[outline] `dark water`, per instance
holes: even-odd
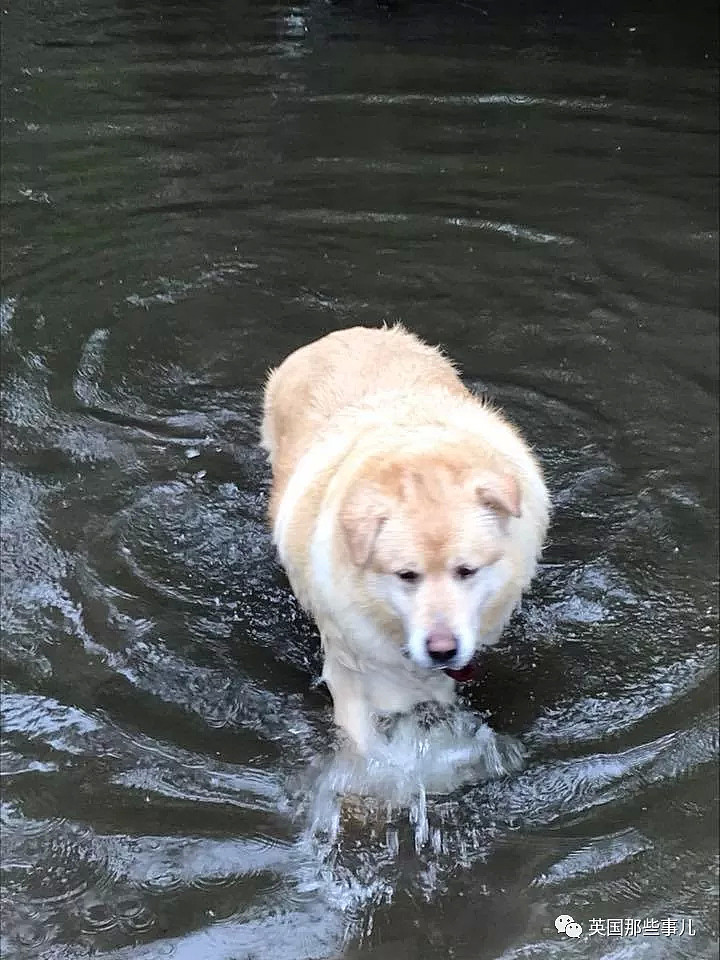
[[[578,6],[498,2],[326,3],[10,0],[4,12],[3,565],[3,958],[224,960],[362,957],[386,959],[717,957],[717,27],[712,5]],[[537,583],[500,647],[482,661],[483,682],[465,690],[463,711],[424,755],[412,730],[383,767],[361,770],[334,756],[328,697],[318,686],[316,636],[294,603],[264,528],[268,470],[255,442],[264,372],[300,343],[340,326],[397,319],[447,349],[526,431],[545,463],[555,505],[555,524]],[[603,935],[591,919],[682,921],[684,933]],[[558,914],[571,914],[584,928],[573,940],[554,929]],[[341,786],[371,793],[367,801],[338,801]]]

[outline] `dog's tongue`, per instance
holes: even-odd
[[[473,660],[471,662],[462,668],[456,670],[454,669],[447,668],[443,671],[457,682],[465,683],[473,680],[476,674],[476,666]]]

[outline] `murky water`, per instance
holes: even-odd
[[[577,7],[419,0],[390,10],[365,0],[339,3],[12,0],[4,13],[3,568],[3,957],[51,960],[88,958],[208,960],[637,957],[717,957],[717,357],[716,29],[712,5]],[[531,437],[546,467],[556,509],[551,538],[535,588],[455,716],[399,724],[382,753],[363,765],[335,749],[328,696],[318,685],[318,645],[275,560],[263,520],[269,475],[256,441],[263,374],[298,344],[339,326],[396,319],[449,350],[473,385],[492,394]],[[667,922],[616,936],[592,921],[614,919]],[[555,931],[559,914],[571,914],[584,928],[576,939]]]

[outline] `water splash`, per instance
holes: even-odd
[[[331,845],[341,843],[345,834],[369,831],[374,836],[384,836],[386,849],[393,856],[399,853],[399,828],[409,827],[416,853],[444,848],[433,822],[435,811],[449,795],[464,786],[508,775],[522,769],[525,753],[521,744],[509,737],[499,735],[471,714],[457,710],[429,722],[428,716],[406,715],[396,719],[385,737],[378,739],[368,756],[362,756],[344,744],[332,756],[319,759],[299,777],[295,791],[297,815],[305,821],[306,838],[323,838]]]
[[[305,858],[304,875],[298,885],[298,894],[319,894],[345,918],[345,940],[364,940],[371,932],[375,912],[404,889],[415,889],[429,901],[439,894],[458,865],[482,858],[493,831],[491,824],[470,827],[457,814],[452,796],[471,785],[510,775],[522,768],[526,751],[515,739],[496,734],[478,717],[459,709],[440,713],[433,708],[397,718],[386,724],[369,755],[362,757],[348,745],[340,745],[334,753],[319,758],[297,776],[291,787],[295,814],[302,826],[298,846]]]

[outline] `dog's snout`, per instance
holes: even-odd
[[[449,629],[443,628],[437,628],[430,633],[427,638],[426,643],[427,650],[430,657],[434,662],[441,663],[446,662],[454,658],[457,652],[457,640]]]

